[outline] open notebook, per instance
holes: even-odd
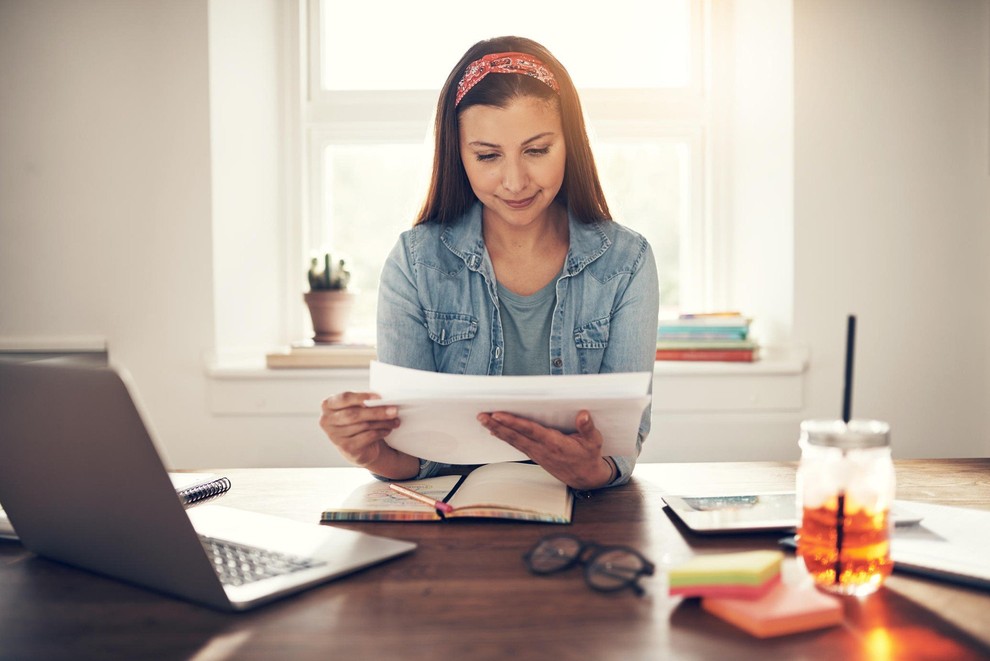
[[[432,500],[447,503],[452,509],[447,512],[394,492],[385,481],[374,480],[356,489],[341,502],[328,507],[321,517],[324,522],[359,520],[382,521],[433,521],[456,518],[493,518],[550,523],[570,523],[574,497],[569,487],[535,464],[509,462],[480,466],[466,476],[452,475],[402,482],[403,486]]]

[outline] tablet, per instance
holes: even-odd
[[[798,525],[795,492],[772,492],[768,493],[737,495],[706,495],[702,496],[670,495],[662,496],[664,503],[688,528],[697,533],[724,533],[793,530]],[[895,525],[908,525],[920,522],[922,517],[896,504],[892,513]]]

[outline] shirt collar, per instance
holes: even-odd
[[[441,240],[448,249],[463,260],[471,270],[478,270],[484,261],[485,249],[482,231],[482,204],[476,201],[463,216],[453,223],[446,225],[441,234]],[[568,208],[568,218],[570,245],[565,264],[565,270],[568,275],[574,275],[603,254],[610,246],[612,242],[606,229],[608,221],[598,221],[591,223],[580,222]]]

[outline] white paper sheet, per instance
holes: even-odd
[[[913,501],[894,501],[900,505],[923,517],[921,523],[912,526],[896,527],[892,541],[891,552],[896,569],[913,572],[990,589],[990,563],[987,559],[987,548],[990,543],[990,511],[939,505]]]
[[[603,455],[634,456],[637,434],[642,414],[650,399],[648,392],[651,374],[647,372],[614,374],[555,376],[484,376],[443,374],[397,367],[374,361],[370,365],[370,390],[381,395],[383,400],[369,400],[368,405],[398,405],[401,425],[389,434],[387,442],[396,449],[421,458],[452,464],[475,464],[528,459],[524,454],[489,433],[475,418],[481,412],[506,411],[568,433],[573,432],[577,412],[587,409],[604,439]]]

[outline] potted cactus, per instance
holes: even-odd
[[[310,290],[304,294],[304,299],[309,309],[314,331],[314,343],[331,343],[340,342],[344,336],[355,296],[348,288],[351,274],[347,269],[344,259],[333,260],[329,251],[318,257],[313,257],[307,274]]]

